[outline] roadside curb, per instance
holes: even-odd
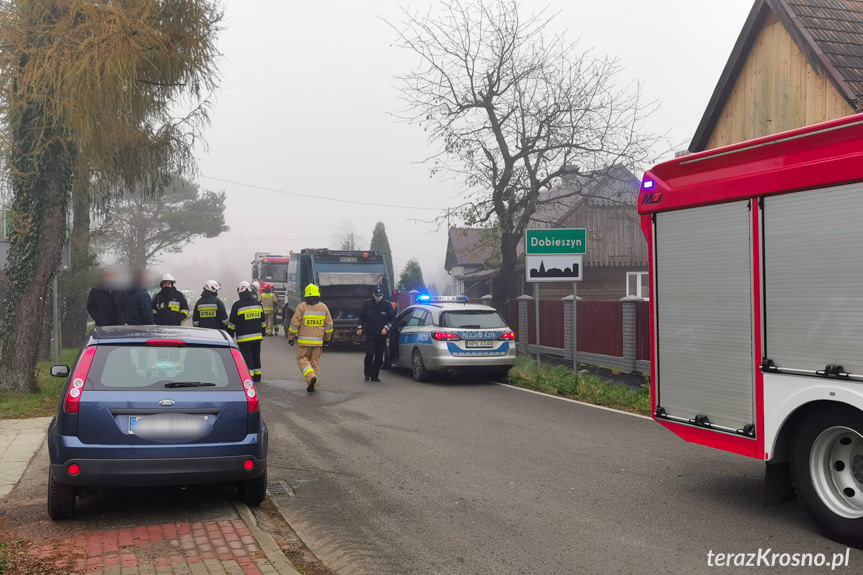
[[[247,505],[240,501],[233,501],[233,505],[238,514],[250,531],[268,560],[280,575],[300,575],[278,546],[271,536],[258,527],[256,519]]]

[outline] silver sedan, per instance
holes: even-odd
[[[516,360],[515,335],[497,311],[489,306],[469,303],[466,298],[458,296],[447,298],[429,298],[405,309],[397,315],[394,329],[387,341],[385,363],[409,368],[415,380],[425,381],[434,370],[470,369],[490,371],[495,378],[505,374]]]

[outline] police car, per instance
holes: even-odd
[[[415,381],[424,381],[436,370],[471,369],[490,371],[492,375],[498,377],[506,373],[516,360],[515,335],[497,311],[489,306],[469,303],[467,296],[432,297],[422,294],[416,303],[397,314],[394,328],[387,341],[385,363],[410,368]]]

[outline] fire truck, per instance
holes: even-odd
[[[282,322],[280,315],[282,306],[286,300],[287,290],[286,276],[290,259],[290,255],[276,255],[265,252],[256,252],[252,264],[251,278],[260,282],[262,291],[265,287],[272,287],[279,300],[280,304],[277,308],[275,321],[276,331],[278,331],[278,327]]]
[[[765,503],[776,504],[797,496],[823,532],[837,541],[858,547],[863,545],[863,113],[849,117],[679,158],[646,171],[639,196],[639,212],[650,255],[651,388],[653,419],[685,440],[765,461]]]

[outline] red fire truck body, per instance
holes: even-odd
[[[791,484],[819,526],[832,538],[857,546],[863,544],[863,114],[678,158],[646,171],[639,199],[639,212],[650,255],[651,307],[651,395],[654,420],[686,440],[766,461],[766,491],[768,502],[780,502],[793,495]]]

